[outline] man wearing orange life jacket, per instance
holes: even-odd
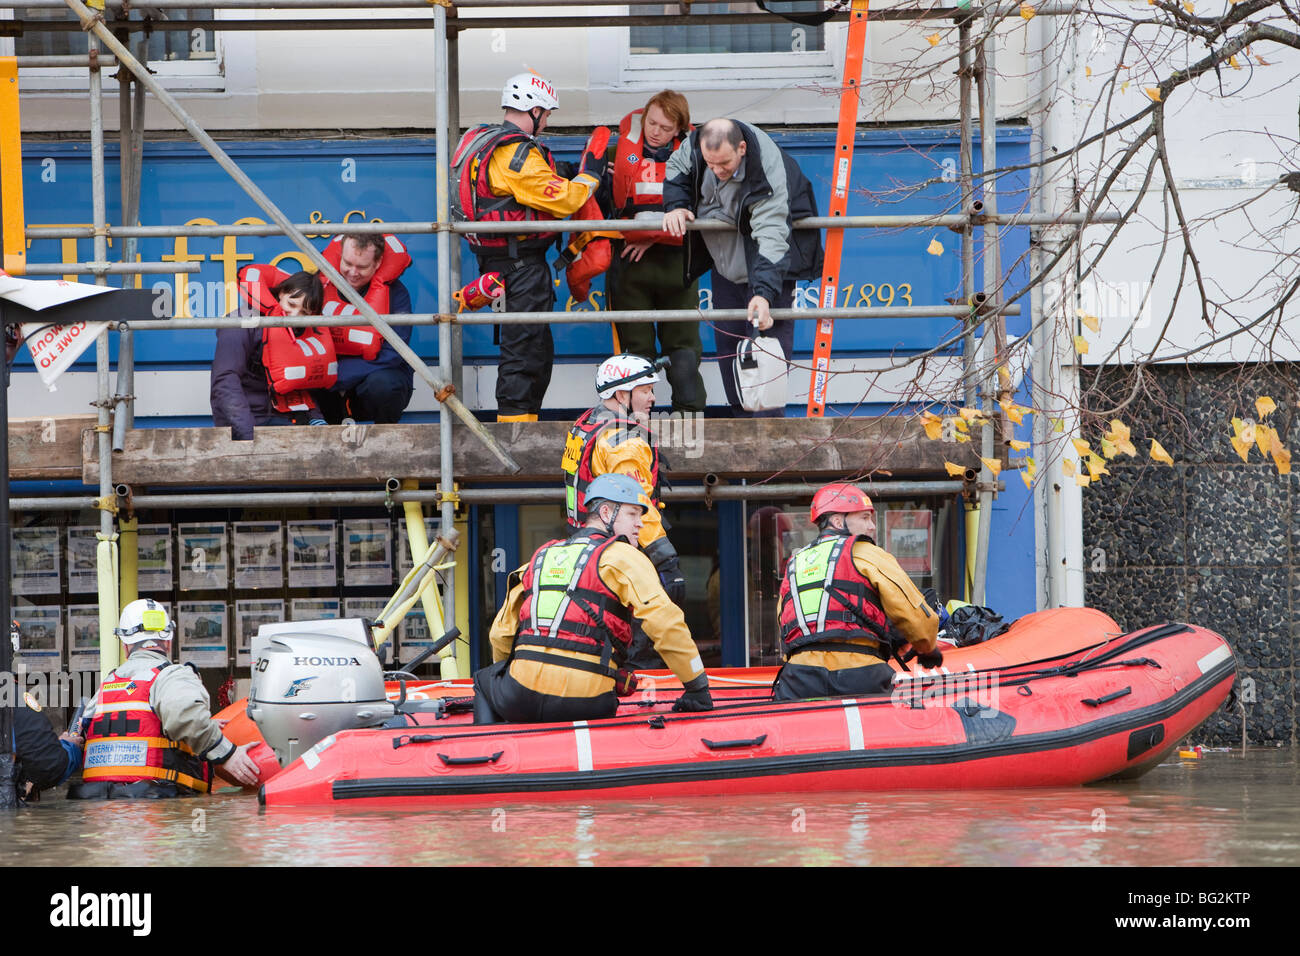
[[[129,651],[127,659],[106,677],[88,710],[83,782],[70,787],[69,799],[155,798],[193,795],[210,791],[213,764],[222,764],[223,773],[248,787],[257,783],[259,768],[247,752],[255,743],[237,746],[225,737],[219,724],[210,717],[209,697],[196,672],[190,666],[173,664],[170,659],[173,625],[162,606],[150,599],[140,599],[125,606],[115,632]]]
[[[210,382],[210,402],[215,427],[230,427],[234,441],[253,440],[255,426],[326,423],[316,401],[321,392],[311,390],[327,388],[337,377],[337,362],[328,330],[263,327],[256,325],[250,328],[218,329]],[[304,272],[289,276],[270,265],[251,264],[240,270],[241,314],[272,316],[317,315],[322,309],[322,288],[315,274]]]
[[[608,129],[598,149],[590,144],[577,174],[570,180],[559,174],[549,150],[536,140],[559,103],[554,86],[531,71],[509,78],[502,92],[503,124],[471,128],[461,139],[453,157],[453,212],[456,219],[483,222],[520,222],[518,234],[486,233],[466,235],[482,274],[498,272],[506,288],[500,304],[505,312],[551,312],[555,299],[555,288],[545,255],[557,242],[557,233],[526,233],[526,223],[566,218],[588,205],[591,218],[600,218],[593,195],[605,170]],[[549,322],[497,326],[500,354],[496,387],[497,421],[536,421],[550,380],[555,352]]]
[[[917,659],[926,669],[941,666],[943,657],[937,649],[938,617],[893,556],[873,543],[876,531],[875,510],[870,498],[853,484],[835,483],[821,488],[813,498],[809,516],[820,532],[813,544],[794,552],[786,566],[780,590],[778,618],[786,661],[773,688],[775,701],[889,692],[894,673],[887,663],[895,632],[919,652]]]
[[[630,694],[637,684],[627,665],[633,620],[638,620],[672,671],[682,681],[684,692],[674,706],[674,711],[705,711],[713,708],[707,675],[680,608],[668,599],[649,560],[634,545],[648,501],[636,481],[625,475],[604,475],[590,483],[586,520],[568,539],[552,541],[539,548],[528,564],[511,574],[511,589],[490,630],[494,664],[475,673],[475,719],[477,723],[573,721],[612,716],[618,708],[618,697]]]
[[[626,114],[619,126],[619,138],[605,179],[611,183],[615,218],[656,218],[663,214],[663,190],[667,161],[691,128],[688,102],[680,93],[665,89],[651,98],[643,109]],[[625,232],[605,281],[610,310],[696,310],[699,306],[698,280],[683,284],[684,265],[682,239],[661,231]],[[623,350],[653,361],[658,353],[671,359],[665,374],[672,388],[672,411],[703,412],[706,404],[705,386],[699,370],[703,350],[698,322],[617,323],[618,344]]]
[[[369,325],[331,328],[339,358],[337,383],[318,396],[326,420],[336,424],[348,419],[388,423],[396,423],[412,397],[414,369]],[[404,245],[393,234],[336,236],[323,251],[323,255],[379,314],[411,314],[411,295],[399,278],[413,262]],[[327,280],[322,279],[325,293],[324,315],[348,314],[356,311]],[[408,345],[414,329],[411,325],[394,325],[393,331]]]

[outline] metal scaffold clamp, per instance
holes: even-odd
[[[99,510],[106,511],[116,516],[119,512],[116,495],[106,495],[94,499],[94,507]]]

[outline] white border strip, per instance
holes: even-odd
[[[593,770],[593,762],[589,729],[587,721],[575,721],[574,725],[578,772],[589,772]]]
[[[856,700],[846,700],[844,704],[844,712],[848,734],[850,750],[861,750],[865,749],[863,729],[861,719],[861,714]]]
[[[1225,644],[1220,646],[1198,660],[1197,663],[1198,668],[1203,675],[1222,661],[1231,657],[1231,651]]]

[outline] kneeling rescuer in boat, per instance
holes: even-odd
[[[894,630],[914,646],[922,666],[933,669],[943,662],[936,648],[939,619],[893,556],[875,544],[875,509],[869,497],[853,484],[835,483],[822,487],[813,498],[809,516],[820,532],[815,542],[794,552],[787,563],[780,590],[778,618],[786,661],[774,685],[773,698],[783,700],[889,692],[894,673],[886,662]]]
[[[689,632],[682,610],[670,600],[652,563],[635,545],[649,501],[637,481],[627,475],[613,474],[596,477],[586,489],[585,522],[571,537],[545,543],[526,565],[512,574],[509,594],[489,631],[495,663],[475,674],[475,722],[542,722],[582,720],[612,716],[618,708],[618,696],[632,693],[636,678],[625,668],[634,616],[685,690],[672,709],[680,711],[711,711],[713,704],[700,654]]]

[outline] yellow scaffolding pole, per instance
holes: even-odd
[[[0,57],[0,199],[3,221],[0,231],[3,235],[3,269],[16,277],[25,274],[26,260],[26,247],[22,176],[19,95],[16,57]]]
[[[403,503],[406,528],[413,564],[418,566],[424,559],[428,550],[428,544],[423,512],[420,503],[408,501]],[[431,640],[437,640],[446,630],[441,601],[434,584],[424,590],[420,596],[425,612],[427,626]],[[445,679],[452,679],[461,676],[457,658],[457,641],[446,650],[441,658],[441,676]],[[418,490],[418,480],[404,479],[401,484],[402,490]]]

